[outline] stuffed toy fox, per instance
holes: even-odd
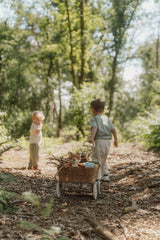
[[[70,166],[76,167],[81,166],[79,167],[84,167],[86,166],[82,163],[80,163],[81,159],[81,157],[79,153],[76,153],[68,152],[70,162],[66,163],[64,167],[67,168],[72,167]]]

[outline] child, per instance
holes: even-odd
[[[91,124],[91,134],[90,139],[87,141],[91,143],[95,142],[95,147],[92,154],[92,160],[95,161],[99,162],[101,170],[100,171],[98,178],[102,180],[103,181],[109,181],[108,170],[107,161],[107,157],[109,153],[110,145],[110,141],[112,138],[112,134],[114,138],[114,143],[115,147],[118,147],[118,141],[116,131],[111,121],[107,117],[103,115],[104,111],[105,103],[104,101],[100,99],[96,99],[91,102],[91,109],[93,117],[92,117],[90,122]]]
[[[32,169],[33,168],[34,170],[38,170],[39,152],[40,148],[40,144],[42,141],[42,125],[44,118],[43,112],[39,111],[34,111],[32,114],[32,123],[30,131],[30,158],[29,162],[28,169]]]

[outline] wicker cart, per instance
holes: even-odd
[[[58,198],[60,198],[62,194],[65,190],[65,186],[68,184],[76,184],[82,187],[83,190],[83,188],[84,183],[86,186],[86,184],[91,185],[92,192],[93,198],[95,201],[97,199],[98,195],[100,192],[100,181],[98,180],[99,172],[99,168],[100,170],[99,164],[94,163],[94,167],[89,167],[73,166],[66,168],[62,166],[60,167],[59,165],[58,170],[58,178],[56,188],[56,193]],[[88,150],[90,150],[90,145],[85,142],[84,141],[83,146],[87,147]],[[94,147],[93,145],[92,148]]]
[[[95,167],[87,167],[83,168],[81,167],[77,167],[63,168],[59,171],[58,175],[58,179],[56,187],[56,193],[58,198],[60,198],[63,191],[65,191],[65,187],[67,183],[80,184],[82,187],[83,189],[83,184],[88,184],[92,185],[92,191],[93,199],[97,200],[98,195],[100,192],[100,181],[98,181],[99,164],[96,164]]]

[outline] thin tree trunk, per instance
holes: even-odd
[[[109,83],[109,114],[108,114],[110,118],[110,116],[111,112],[113,108],[114,96],[115,91],[116,79],[117,62],[117,60],[118,52],[117,54],[117,51],[113,60],[112,67],[112,74],[111,79]]]
[[[85,79],[85,69],[84,71],[85,63],[85,49],[84,32],[84,7],[83,0],[80,0],[80,19],[81,35],[81,70],[79,78],[79,87],[78,85],[79,89],[83,83]],[[85,134],[83,129],[81,125],[81,121],[80,120],[77,124],[77,129],[78,129],[76,138],[78,141],[80,137],[79,133],[81,133],[84,138],[85,136]],[[81,113],[81,111],[79,111],[79,116]]]
[[[50,99],[50,93],[49,82],[49,78],[50,78],[53,65],[52,58],[50,58],[49,66],[46,80],[46,87],[45,96],[47,100],[46,99],[45,112],[45,121],[48,119],[50,107],[49,105]]]
[[[84,69],[85,65],[85,48],[84,33],[84,7],[83,0],[81,0],[80,3],[80,19],[81,35],[81,72],[79,80],[79,88],[80,86],[84,81],[85,79],[85,73]]]
[[[59,61],[57,61],[57,71],[58,75],[59,89],[59,96],[58,94],[59,100],[59,108],[58,121],[57,136],[58,138],[60,135],[60,131],[62,128],[62,106],[61,91],[61,77],[60,70]]]
[[[158,23],[158,34],[156,46],[156,67],[158,70],[159,62],[159,42],[160,28],[160,20]]]
[[[0,109],[2,109],[2,57],[0,53]]]
[[[66,9],[67,13],[68,26],[69,30],[70,46],[70,53],[71,67],[72,81],[74,86],[76,86],[75,72],[74,68],[74,64],[73,49],[73,44],[72,31],[71,26],[70,15],[69,11],[68,0],[65,0]]]

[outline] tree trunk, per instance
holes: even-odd
[[[57,136],[58,138],[60,135],[60,131],[62,128],[62,106],[61,91],[61,76],[60,71],[59,62],[57,59],[57,70],[58,76],[59,90],[59,96],[58,94],[59,100],[59,108],[58,121]]]
[[[47,120],[49,115],[50,105],[49,107],[50,97],[50,91],[49,82],[49,78],[50,78],[53,65],[52,58],[50,58],[49,66],[46,80],[46,85],[45,96],[47,100],[46,99],[45,112],[45,120]]]
[[[0,53],[0,109],[2,109],[2,57]]]
[[[76,134],[76,138],[77,142],[81,137],[80,136],[80,132],[82,135],[84,139],[85,135],[83,128],[81,126],[77,126],[77,130],[78,129]]]
[[[81,0],[80,3],[80,19],[81,35],[81,71],[79,79],[79,88],[80,86],[84,81],[85,79],[85,73],[84,69],[85,65],[85,47],[84,32],[84,7],[83,0]]]
[[[112,74],[111,79],[109,83],[109,118],[111,113],[111,112],[113,108],[114,96],[115,91],[116,79],[117,62],[117,60],[118,52],[117,54],[117,51],[113,60],[112,67]]]
[[[159,62],[159,42],[160,28],[160,20],[158,23],[158,34],[156,46],[156,67],[158,70]]]
[[[70,15],[69,11],[68,0],[65,0],[66,9],[67,13],[68,26],[69,30],[70,46],[70,54],[71,66],[72,82],[75,87],[76,85],[75,72],[74,67],[74,63],[73,50],[73,46],[72,31],[71,26]]]

